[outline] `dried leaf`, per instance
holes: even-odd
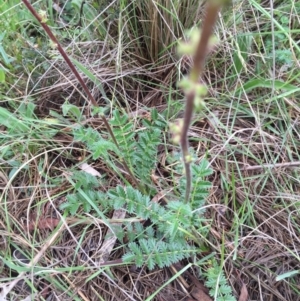
[[[196,287],[195,287],[191,293],[191,295],[196,299],[194,300],[201,301],[212,301],[212,299],[202,290]]]
[[[60,221],[59,219],[51,218],[40,218],[37,222],[35,221],[30,222],[28,226],[28,228],[26,224],[24,227],[26,231],[32,231],[36,229],[36,228],[42,230],[48,229],[52,230],[58,225]]]
[[[21,279],[19,278],[20,279],[16,279],[12,281],[11,281],[9,285],[5,285],[1,286],[1,290],[2,289],[0,293],[0,301],[8,301],[8,299],[6,298],[9,293],[19,281]],[[34,300],[34,298],[36,294],[32,294],[34,295],[30,295],[24,299],[20,300],[22,301],[25,301]],[[9,300],[11,300],[10,298]]]
[[[244,282],[241,290],[240,296],[238,300],[239,301],[247,301],[248,299],[248,291],[245,283]]]
[[[101,174],[100,173],[88,164],[86,163],[84,163],[79,166],[83,171],[85,171],[87,173],[88,173],[94,176],[99,176],[100,178]]]
[[[115,235],[112,230],[117,231],[121,229],[121,225],[117,223],[111,223],[111,228],[109,228],[107,232],[103,243],[99,252],[99,254],[102,254],[100,261],[100,264],[103,263],[108,260],[109,256],[112,251],[114,246],[117,239]],[[122,209],[119,209],[114,211],[112,219],[121,219],[125,218],[126,212],[126,211]]]
[[[0,293],[0,301],[7,301],[6,297],[7,295],[13,287],[9,286],[5,286],[5,284],[2,288],[2,291]]]
[[[164,192],[158,192],[152,199],[151,201],[155,203],[159,203],[159,202],[163,197],[164,199],[165,194],[162,193]]]
[[[50,289],[49,285],[47,285],[43,283],[44,287],[41,292],[40,295],[41,296],[46,300],[50,293]]]

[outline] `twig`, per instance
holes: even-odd
[[[268,164],[264,164],[258,165],[249,166],[239,169],[242,170],[254,170],[268,168],[274,168],[291,167],[296,167],[300,166],[300,161],[294,161],[296,162],[279,163],[271,164],[273,163]]]

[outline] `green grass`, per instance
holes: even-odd
[[[198,161],[206,156],[215,172],[209,179],[213,185],[205,207],[206,211],[202,229],[190,231],[191,237],[197,238],[202,251],[178,269],[164,268],[149,272],[145,265],[139,270],[116,261],[123,257],[126,244],[117,240],[110,255],[110,265],[100,268],[102,245],[107,231],[106,223],[111,222],[113,210],[101,212],[102,205],[93,201],[84,189],[80,188],[91,206],[89,214],[80,205],[75,215],[60,209],[76,188],[76,182],[72,177],[84,161],[101,173],[99,190],[103,192],[119,185],[131,184],[117,156],[93,158],[93,152],[84,144],[74,139],[74,129],[81,124],[96,130],[107,140],[108,136],[102,123],[92,112],[79,85],[55,49],[50,48],[49,41],[39,25],[19,1],[4,1],[0,6],[0,63],[1,181],[0,226],[1,230],[0,255],[4,262],[1,266],[1,284],[17,279],[22,272],[29,272],[28,283],[40,294],[45,290],[44,300],[51,292],[66,300],[84,300],[96,295],[99,300],[112,300],[117,297],[126,300],[158,300],[170,293],[177,299],[187,297],[178,285],[184,285],[180,276],[189,280],[187,270],[205,282],[208,271],[216,264],[238,300],[242,281],[246,283],[250,299],[300,300],[298,284],[299,214],[300,201],[299,82],[299,29],[300,6],[295,0],[275,1],[271,10],[268,2],[250,1],[236,2],[224,9],[215,31],[220,43],[209,56],[203,78],[209,90],[205,110],[195,115],[190,132],[190,144]],[[34,7],[48,11],[48,23],[70,56],[109,120],[116,109],[130,114],[135,138],[145,130],[143,112],[156,107],[162,120],[167,123],[174,122],[182,113],[185,98],[175,84],[189,69],[191,62],[188,58],[179,58],[176,52],[176,40],[184,37],[187,29],[202,22],[204,8],[196,1],[125,1],[99,4],[92,0],[86,2],[80,15],[81,1],[68,1],[62,16],[51,8],[51,1],[37,1]],[[155,201],[155,191],[168,202],[178,197],[178,187],[182,172],[173,156],[180,149],[173,145],[168,128],[164,126],[157,157],[158,167],[147,180],[135,174]],[[36,225],[34,231],[25,231],[25,226],[31,224],[38,216],[59,219],[60,223],[46,226]],[[29,260],[38,259],[34,265],[25,266],[12,255],[15,249],[24,251]],[[16,284],[8,298],[18,297],[21,301],[31,294],[28,290],[19,291]],[[137,218],[129,215],[123,219],[124,229]],[[39,275],[43,284],[37,285],[37,278],[30,275]],[[82,27],[75,27],[81,17]],[[62,20],[70,25],[63,29]],[[153,290],[146,296],[149,286]]]

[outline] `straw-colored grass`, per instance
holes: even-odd
[[[276,1],[235,1],[222,12],[215,31],[220,43],[209,56],[202,81],[208,86],[207,109],[195,116],[189,132],[190,143],[198,158],[207,157],[214,171],[210,179],[213,185],[206,211],[208,235],[202,238],[206,251],[180,265],[148,272],[147,268],[122,265],[99,267],[102,252],[101,247],[107,231],[104,221],[98,216],[81,211],[72,217],[58,209],[73,188],[68,178],[84,159],[102,174],[106,174],[103,190],[123,183],[123,179],[102,160],[92,161],[91,156],[83,145],[74,141],[71,130],[78,122],[62,113],[62,106],[66,101],[77,106],[83,118],[81,122],[105,133],[104,125],[93,116],[86,97],[74,76],[55,50],[50,48],[40,28],[24,10],[15,28],[9,21],[12,15],[7,2],[0,7],[0,16],[9,26],[2,45],[6,54],[16,60],[8,65],[0,51],[0,68],[5,69],[5,82],[0,85],[1,107],[13,113],[21,124],[19,132],[14,130],[2,115],[0,177],[1,184],[0,227],[1,285],[14,284],[8,300],[22,300],[33,292],[46,299],[51,295],[54,300],[181,300],[188,297],[195,279],[203,281],[210,259],[204,260],[212,252],[224,270],[229,284],[238,300],[244,282],[251,300],[300,300],[299,274],[300,250],[299,232],[300,180],[299,57],[300,7],[296,0]],[[81,27],[76,29],[72,24],[64,29],[53,28],[108,118],[112,110],[117,108],[132,115],[139,131],[139,119],[144,117],[146,108],[156,107],[166,121],[170,122],[181,116],[184,105],[183,96],[176,83],[187,71],[192,63],[189,57],[179,58],[176,53],[177,39],[184,39],[186,30],[201,23],[204,13],[204,3],[190,0],[129,1],[121,0],[97,6],[97,1],[87,1],[84,7]],[[166,131],[159,152],[159,164],[154,176],[162,195],[169,196],[179,176],[165,158],[178,149],[170,140],[170,134]],[[58,27],[63,17],[49,7],[48,1],[40,1],[34,5],[52,12],[51,25]],[[109,257],[110,261],[120,259],[124,253],[123,245],[117,241]],[[79,9],[67,8],[76,21],[79,17]],[[45,222],[44,226],[37,222],[41,216]],[[17,35],[21,38],[17,41],[10,38]],[[60,223],[52,224],[54,219],[58,219]],[[35,264],[25,267],[32,260]]]

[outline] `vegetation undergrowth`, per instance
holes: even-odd
[[[75,78],[58,51],[57,45],[50,43],[40,25],[18,1],[1,4],[0,13],[5,19],[5,33],[1,37],[1,69],[0,73],[2,104],[0,108],[1,133],[1,180],[4,184],[1,193],[1,220],[2,298],[19,299],[40,297],[46,299],[52,294],[71,300],[90,299],[113,300],[115,290],[119,298],[131,300],[160,300],[173,293],[175,299],[186,297],[187,290],[196,301],[200,297],[186,285],[186,280],[207,286],[201,292],[217,300],[246,300],[244,290],[254,301],[271,295],[280,300],[299,300],[298,265],[299,199],[299,104],[297,46],[299,6],[295,1],[274,2],[271,7],[257,1],[237,3],[223,10],[215,30],[219,43],[207,41],[215,22],[205,23],[203,2],[195,1],[118,1],[106,2],[72,0],[65,3],[41,1],[33,4],[41,19],[54,34],[81,79]],[[198,58],[192,60],[200,35],[196,28],[200,25],[206,39],[198,69],[189,74]],[[177,50],[177,39],[181,40],[180,57]],[[189,111],[181,118],[185,105]],[[208,54],[209,58],[204,68],[204,59]],[[18,9],[22,14],[11,13]]]

